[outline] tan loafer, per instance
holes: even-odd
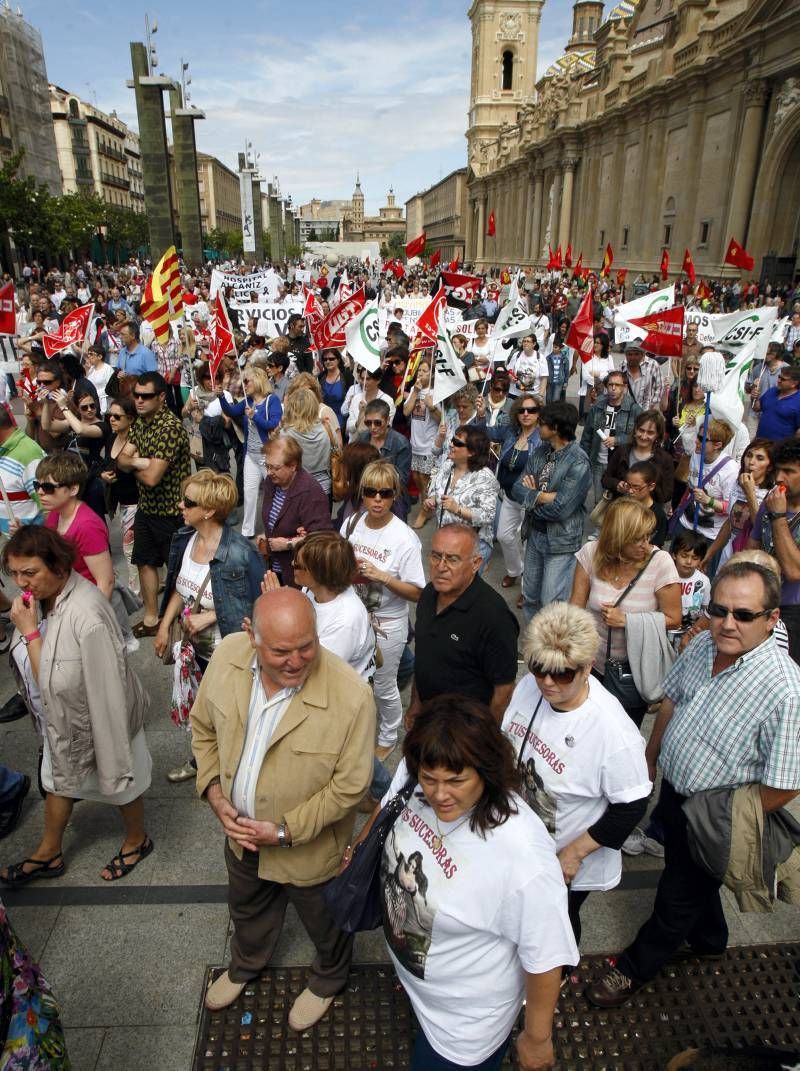
[[[220,1010],[230,1005],[238,998],[246,983],[236,983],[231,980],[227,970],[214,981],[214,983],[208,988],[205,999],[205,1006],[212,1011]]]
[[[305,988],[295,1001],[289,1013],[288,1024],[295,1031],[302,1032],[311,1028],[324,1016],[335,997],[320,997],[314,994],[309,988]]]

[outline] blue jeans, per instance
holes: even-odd
[[[554,601],[569,601],[576,562],[573,552],[561,553],[551,553],[547,548],[547,534],[533,531],[526,542],[522,585],[523,603],[523,619],[526,625],[541,608]]]
[[[486,1059],[477,1064],[462,1065],[453,1063],[436,1053],[429,1043],[423,1031],[420,1029],[417,1036],[412,1057],[410,1071],[459,1071],[463,1068],[472,1071],[499,1071],[511,1038],[506,1039],[498,1049]]]
[[[24,779],[22,774],[6,766],[0,765],[0,810],[12,802],[13,796],[19,791]]]
[[[373,764],[373,779],[369,789],[369,794],[372,799],[376,801],[380,801],[390,788],[392,776],[381,761],[374,757]]]

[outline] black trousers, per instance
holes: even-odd
[[[617,966],[628,976],[643,982],[655,976],[667,960],[686,942],[698,953],[721,953],[727,948],[728,930],[720,896],[720,882],[694,863],[689,852],[686,820],[682,807],[685,797],[677,793],[667,780],[662,780],[659,810],[664,832],[665,866],[658,887],[652,915],[643,925],[634,941],[620,957]]]
[[[580,911],[582,906],[589,894],[589,891],[575,891],[570,889],[568,892],[568,912],[569,918],[573,931],[576,943],[579,947],[581,937],[582,929],[580,917]]]

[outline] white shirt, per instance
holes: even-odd
[[[502,728],[521,760],[524,775],[523,796],[544,823],[558,851],[589,829],[602,815],[610,803],[627,803],[649,795],[651,785],[645,760],[645,741],[618,701],[592,676],[588,677],[589,697],[578,709],[568,711],[554,710],[542,695],[532,674],[527,674],[516,687],[503,719]],[[617,885],[621,877],[621,852],[603,846],[584,859],[570,888],[577,890],[607,890]]]
[[[462,816],[453,822],[440,822],[417,789],[386,840],[381,869],[381,890],[384,907],[384,932],[392,959],[426,1037],[437,1053],[462,1068],[485,1060],[507,1038],[520,1011],[525,992],[525,972],[540,973],[579,960],[566,909],[566,889],[552,842],[539,819],[518,796],[513,797],[519,811],[482,838]],[[404,760],[400,763],[384,803],[404,786],[408,778]],[[443,837],[441,846],[433,847],[436,835]]]
[[[394,515],[388,524],[379,529],[368,528],[362,515],[347,536],[352,545],[357,561],[364,559],[370,562],[380,570],[404,582],[414,584],[422,590],[426,583],[422,561],[421,543],[415,531]],[[395,594],[381,583],[356,579],[357,592],[369,612],[374,612],[379,620],[408,618],[408,602],[401,596]]]
[[[703,491],[716,500],[728,503],[728,511],[733,493],[737,485],[739,467],[730,456],[721,454],[713,461],[704,463],[704,480]],[[722,514],[716,511],[712,513],[698,509],[698,533],[713,542],[728,516],[728,512]],[[690,458],[689,474],[687,486],[690,490],[699,486],[699,473],[700,453],[695,451]],[[692,499],[680,519],[680,524],[689,529],[693,529],[694,511]],[[715,473],[711,478],[707,478],[709,473]],[[724,459],[725,463],[718,467]]]
[[[256,788],[265,756],[275,730],[298,688],[281,689],[272,699],[267,699],[255,656],[251,669],[253,676],[248,714],[246,735],[239,763],[231,789],[231,802],[241,816],[254,818],[256,811]]]
[[[365,680],[369,681],[376,669],[374,655],[376,638],[366,608],[353,587],[349,587],[329,602],[319,603],[310,589],[304,588],[304,593],[315,607],[317,632],[320,644],[346,662]]]

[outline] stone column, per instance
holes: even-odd
[[[264,260],[264,247],[263,240],[264,224],[262,207],[261,184],[260,179],[252,178],[252,185],[253,213],[253,225],[255,245],[255,249],[253,255],[255,263],[262,264]]]
[[[466,203],[466,211],[464,221],[464,247],[463,258],[465,264],[474,258],[474,230],[475,202],[472,197],[468,197]]]
[[[204,118],[203,113],[195,109],[183,108],[182,91],[179,85],[175,84],[169,89],[177,204],[183,258],[188,265],[195,267],[203,264],[203,249],[194,123],[196,118]]]
[[[534,188],[532,172],[528,170],[525,176],[524,188],[525,192],[525,214],[524,229],[522,249],[522,258],[525,264],[529,263],[531,259],[532,229],[532,225],[534,202]]]
[[[487,220],[486,209],[486,194],[484,190],[480,190],[478,195],[477,206],[477,230],[475,252],[475,263],[484,261],[485,255],[485,233]]]
[[[561,207],[559,225],[559,240],[564,247],[562,252],[566,252],[567,245],[571,240],[573,188],[574,184],[574,175],[578,162],[578,158],[570,157],[563,160],[563,186],[561,198]]]
[[[534,190],[533,197],[533,211],[531,233],[531,260],[534,265],[538,262],[541,252],[541,232],[544,186],[544,170],[539,166],[533,173]]]
[[[550,239],[550,245],[555,253],[559,239],[558,228],[561,194],[562,175],[559,164],[554,169],[552,184],[553,195],[549,221]]]
[[[170,184],[166,129],[162,92],[173,84],[170,78],[150,75],[145,45],[140,42],[131,42],[130,46],[139,132],[146,215],[148,222],[151,255],[154,264],[174,242],[172,193]]]
[[[759,155],[767,102],[769,98],[769,84],[763,80],[746,81],[744,88],[744,110],[741,139],[734,172],[727,227],[725,233],[719,236],[721,251],[726,247],[731,236],[746,246],[754,191],[758,171]]]

